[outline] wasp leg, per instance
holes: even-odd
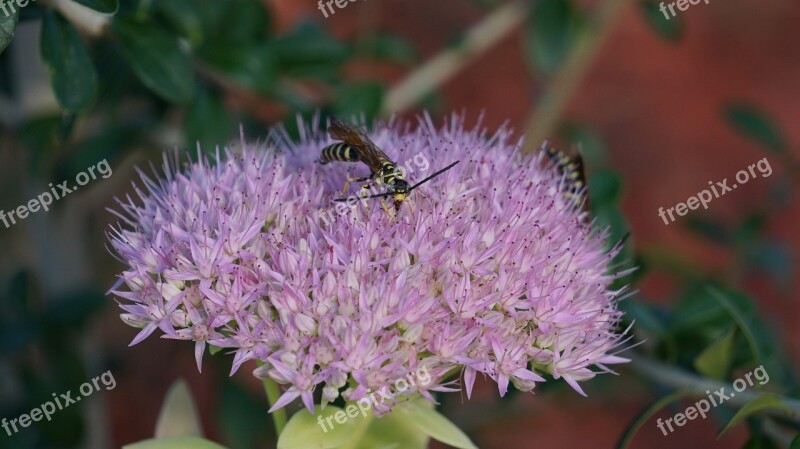
[[[366,181],[372,179],[369,177],[362,177],[358,178],[348,178],[345,183],[342,190],[343,193],[347,193],[349,185],[354,182],[361,182]]]
[[[392,216],[392,214],[389,208],[386,204],[384,199],[382,197],[381,199],[381,203],[382,207],[387,215],[390,216]]]

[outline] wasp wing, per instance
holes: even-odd
[[[389,157],[372,142],[363,130],[351,124],[334,117],[332,117],[328,129],[330,136],[347,144],[354,148],[359,154],[359,159],[363,162],[374,172],[378,172],[382,169],[381,164],[382,160],[391,161]]]

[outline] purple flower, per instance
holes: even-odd
[[[163,337],[195,341],[198,369],[207,343],[234,352],[232,372],[251,359],[264,363],[254,373],[287,386],[273,410],[299,397],[311,411],[315,389],[322,388],[324,403],[341,396],[354,402],[424,366],[432,382],[410,387],[404,394],[420,393],[430,399],[432,390],[453,391],[447,376],[461,371],[468,396],[479,373],[494,379],[502,396],[510,383],[528,392],[547,375],[563,379],[583,395],[578,382],[592,378],[610,364],[628,361],[615,355],[626,333],[618,329],[621,312],[615,307],[623,292],[609,290],[610,283],[623,273],[612,273],[611,261],[620,248],[604,250],[608,232],[595,229],[561,192],[563,177],[540,155],[521,155],[505,129],[490,137],[479,129],[467,130],[457,116],[439,130],[424,116],[415,132],[393,123],[374,132],[371,138],[405,169],[412,184],[457,159],[462,163],[412,192],[413,213],[405,203],[394,217],[386,214],[377,199],[333,206],[346,177],[368,175],[363,164],[316,164],[320,149],[332,141],[323,131],[307,128],[298,144],[276,130],[265,145],[246,145],[178,169],[177,161],[165,159],[165,178],[157,182],[141,174],[146,191],[135,190],[140,200],[120,201],[122,222],[109,233],[112,246],[127,266],[111,291],[121,302],[123,321],[141,329],[132,345],[159,329]]]

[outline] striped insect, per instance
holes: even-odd
[[[396,210],[406,200],[410,192],[429,180],[450,169],[460,161],[457,161],[412,186],[406,180],[402,169],[378,147],[369,138],[362,130],[337,118],[332,118],[328,130],[331,137],[342,142],[329,145],[322,149],[319,161],[323,165],[334,161],[355,162],[363,162],[371,171],[370,175],[365,177],[347,178],[342,191],[346,193],[351,183],[368,181],[380,186],[385,186],[386,192],[374,195],[367,195],[368,184],[362,184],[361,198],[381,198],[382,206],[388,215],[389,209],[383,199],[389,197],[394,199]],[[334,201],[347,201],[347,198],[341,198]]]
[[[546,145],[543,149],[550,160],[554,162],[558,171],[564,178],[563,195],[576,207],[582,208],[585,212],[589,210],[589,200],[587,192],[587,185],[584,162],[579,150],[574,149],[570,155],[553,147]]]

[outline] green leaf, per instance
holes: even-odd
[[[219,94],[202,88],[186,111],[185,125],[187,146],[192,149],[199,145],[204,152],[213,153],[217,146],[223,147],[229,139],[233,124]]]
[[[578,147],[585,163],[588,173],[589,178],[591,179],[594,168],[606,165],[607,153],[606,147],[600,135],[588,126],[577,122],[566,122],[559,131],[565,140]]]
[[[176,36],[169,33],[162,28],[147,23],[130,20],[116,20],[114,24],[114,29],[126,58],[129,62],[139,79],[150,89],[168,101],[181,104],[186,103],[192,99],[194,84],[194,76],[188,54],[182,49]]]
[[[266,95],[271,92],[277,73],[277,65],[273,49],[267,44],[258,44],[248,45],[242,44],[233,47],[221,45],[206,46],[202,52],[201,57],[214,68],[227,76],[239,84],[255,92]]]
[[[467,435],[454,424],[445,417],[430,407],[427,407],[419,401],[408,402],[397,407],[397,412],[403,415],[419,430],[436,440],[460,449],[478,449]]]
[[[741,449],[779,449],[781,446],[775,443],[775,442],[764,435],[753,435],[745,444]]]
[[[527,56],[533,67],[539,71],[546,73],[554,71],[563,61],[582,30],[583,17],[571,0],[541,0],[536,3],[532,12],[532,18],[526,25],[524,36]]]
[[[409,42],[401,36],[385,32],[375,32],[359,40],[356,49],[357,54],[376,59],[384,59],[401,64],[410,65],[418,60],[418,54]]]
[[[160,412],[156,426],[155,436],[159,438],[185,436],[202,436],[198,413],[187,384],[184,380],[177,380],[170,388]]]
[[[763,345],[756,337],[756,332],[751,328],[750,321],[747,317],[748,315],[733,302],[728,297],[728,295],[713,287],[709,286],[707,290],[711,296],[719,302],[727,311],[736,322],[739,328],[743,333],[757,364],[764,364],[764,351],[762,351]]]
[[[275,441],[276,437],[272,430],[271,426],[265,425],[265,412],[267,405],[265,400],[259,395],[254,395],[231,378],[227,378],[222,381],[222,387],[219,406],[217,413],[222,441],[231,447],[238,449],[253,449],[265,446],[258,442]]]
[[[800,449],[800,435],[799,435],[793,439],[789,447],[789,449]]]
[[[673,17],[666,8],[667,3],[652,0],[648,0],[640,3],[642,13],[646,22],[654,32],[664,39],[673,42],[679,41],[683,35],[683,21],[679,15]],[[665,9],[662,12],[662,4]]]
[[[768,393],[760,395],[741,407],[733,417],[717,434],[717,439],[732,427],[748,417],[765,410],[781,410],[788,413],[792,410],[782,400],[779,396]]]
[[[287,34],[282,36],[271,43],[281,71],[290,76],[303,77],[308,76],[318,78],[332,78],[337,76],[339,67],[343,64],[350,55],[350,51],[347,45],[326,33],[324,29],[316,25],[307,23],[298,27]]]
[[[18,22],[19,14],[19,8],[15,8],[14,12],[9,15],[4,14],[0,14],[0,52],[1,54],[12,41],[15,33],[16,26]]]
[[[53,89],[58,100],[65,109],[72,112],[78,112],[91,104],[97,92],[97,75],[87,49],[79,34],[67,20],[53,10],[49,10],[45,13],[41,33],[41,54],[49,72]]]
[[[376,83],[353,83],[344,85],[338,92],[333,107],[335,114],[339,116],[348,117],[354,115],[364,114],[366,118],[367,122],[371,122],[377,113],[383,101],[384,93],[384,87]]]
[[[206,24],[204,20],[204,13],[206,12],[207,2],[199,2],[196,0],[171,0],[167,1],[158,1],[153,5],[161,16],[162,15],[175,31],[189,39],[192,43],[196,44],[202,41],[204,37]]]
[[[667,405],[681,398],[692,396],[692,392],[688,390],[676,390],[667,394],[656,400],[641,411],[628,426],[626,430],[617,443],[616,449],[625,449],[629,447],[634,437],[638,431],[650,418]]]
[[[725,106],[724,113],[725,117],[728,123],[740,133],[754,140],[762,145],[767,149],[777,154],[784,154],[786,151],[786,142],[781,132],[771,117],[753,105],[743,102],[732,102]]]
[[[324,410],[320,407],[316,407],[313,415],[305,409],[301,409],[293,415],[281,433],[277,445],[277,449],[334,449],[345,443],[351,435],[356,425],[358,420],[368,419],[359,414],[354,417],[349,417],[341,423],[336,422],[333,416],[338,412],[344,413],[347,417],[345,410],[328,404]],[[329,417],[332,427],[325,423]],[[318,423],[321,416],[324,427]]]
[[[694,365],[698,372],[710,378],[721,380],[726,378],[732,364],[735,336],[735,328],[731,328],[727,333],[707,347],[704,351],[697,356],[694,361]]]
[[[112,14],[116,12],[119,6],[117,0],[73,0],[77,3],[81,4],[90,8],[96,11],[107,14]]]
[[[621,178],[617,172],[612,170],[601,169],[593,172],[588,177],[588,184],[591,202],[593,208],[597,208],[612,207],[617,205],[621,195],[622,187],[622,182]]]
[[[226,449],[225,447],[206,439],[195,437],[168,437],[170,438],[151,439],[142,441],[132,444],[123,446],[123,449]]]
[[[374,419],[371,423],[367,431],[361,438],[359,448],[362,449],[385,448],[398,449],[426,449],[429,445],[429,437],[424,433],[419,431],[413,422],[397,409],[381,418]]]

